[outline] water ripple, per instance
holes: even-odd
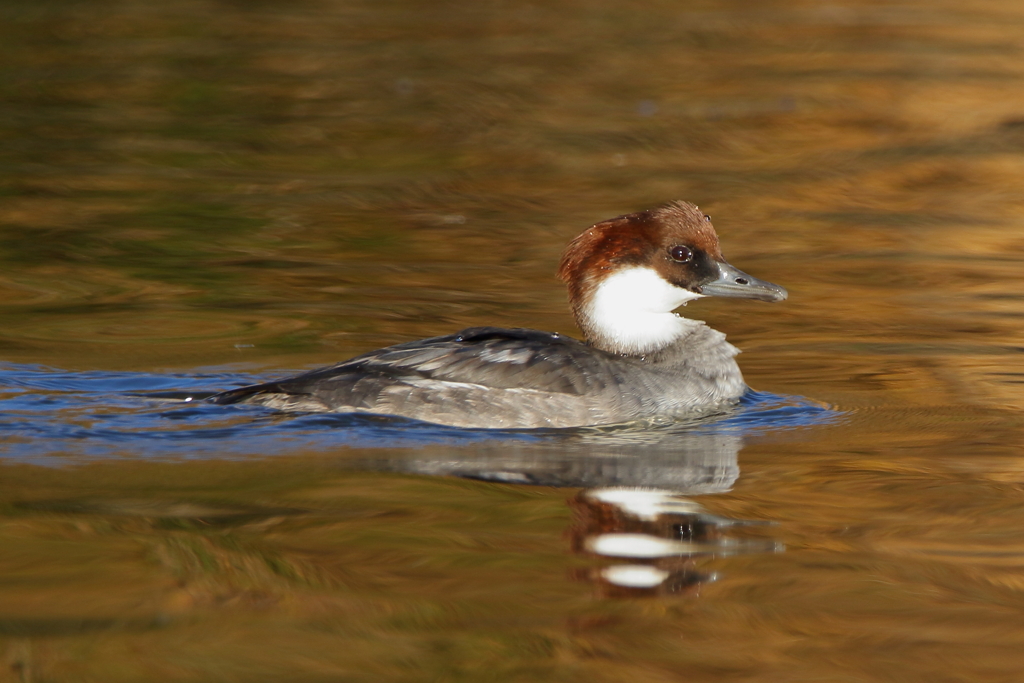
[[[613,448],[617,453],[632,447],[649,448],[668,443],[675,450],[682,435],[745,437],[814,426],[834,421],[841,413],[802,398],[750,392],[736,409],[726,414],[684,423],[633,425],[565,430],[472,430],[431,424],[398,417],[361,414],[282,413],[255,406],[216,406],[201,400],[219,389],[270,379],[229,371],[211,371],[191,373],[69,372],[41,366],[2,364],[0,368],[0,457],[10,460],[45,461],[54,464],[69,462],[60,455],[78,458],[230,458],[284,454],[311,449],[327,452],[340,448],[412,448],[441,444],[456,446],[492,443],[566,447],[583,443]]]

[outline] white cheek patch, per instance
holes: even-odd
[[[670,344],[685,332],[692,323],[671,312],[688,301],[704,296],[670,284],[652,269],[645,267],[635,267],[620,271],[608,277],[599,284],[585,310],[595,336],[600,338],[600,345],[615,351],[632,354],[653,352]]]
[[[653,269],[646,267],[635,267],[622,270],[608,277],[598,286],[594,298],[595,307],[628,308],[653,313],[669,313],[686,302],[704,296],[671,284]]]

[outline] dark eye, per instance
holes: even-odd
[[[705,221],[709,222],[711,221],[711,217],[708,215],[704,215],[704,217]]]
[[[671,257],[674,261],[683,263],[688,262],[693,258],[693,253],[691,249],[685,246],[679,245],[670,248],[669,252]]]

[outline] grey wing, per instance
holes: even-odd
[[[522,428],[575,426],[615,421],[614,415],[606,415],[609,399],[614,403],[618,394],[614,375],[609,372],[605,354],[569,337],[530,330],[487,328],[472,328],[452,335],[384,348],[333,366],[287,379],[226,392],[210,399],[219,403],[252,402],[288,409],[392,414],[457,426]],[[593,400],[603,395],[605,402]]]

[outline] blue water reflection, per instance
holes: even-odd
[[[577,452],[679,452],[681,440],[727,442],[734,455],[742,439],[833,422],[843,415],[829,407],[800,398],[751,391],[732,413],[681,423],[560,430],[505,431],[460,429],[400,418],[362,414],[286,414],[255,406],[221,406],[205,404],[201,398],[226,387],[269,380],[225,369],[192,373],[68,372],[40,366],[0,364],[0,439],[3,459],[58,464],[89,458],[231,458],[277,455],[307,451],[329,452],[342,448],[412,449],[434,445],[473,447],[498,445]]]

